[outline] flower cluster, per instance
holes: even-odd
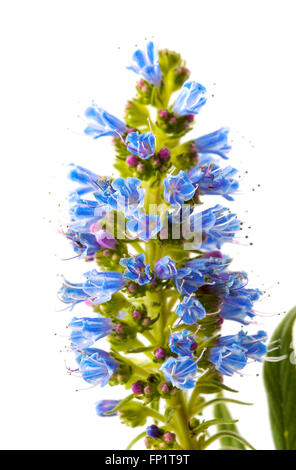
[[[97,414],[102,417],[118,416],[124,423],[134,427],[144,425],[149,418],[156,422],[146,428],[146,446],[153,449],[201,449],[206,447],[206,426],[190,424],[195,415],[200,412],[207,393],[218,393],[225,388],[222,377],[240,373],[249,361],[262,361],[266,353],[266,335],[262,330],[253,335],[243,331],[231,336],[223,336],[222,323],[228,320],[246,326],[252,322],[255,315],[254,302],[260,298],[261,291],[248,287],[247,273],[228,270],[232,259],[220,251],[226,243],[233,242],[242,225],[232,211],[220,204],[201,211],[200,206],[205,195],[216,195],[231,201],[238,189],[237,170],[223,164],[231,148],[228,139],[229,129],[223,128],[187,142],[181,140],[191,128],[195,115],[201,113],[206,101],[206,89],[200,83],[188,80],[189,72],[179,54],[166,50],[158,51],[151,41],[144,52],[137,49],[128,68],[142,77],[136,87],[136,96],[128,102],[124,122],[93,103],[86,111],[87,126],[84,133],[94,139],[112,135],[116,153],[115,167],[120,175],[116,178],[106,177],[74,164],[70,166],[69,177],[76,186],[69,196],[70,220],[64,233],[71,243],[76,257],[97,265],[84,274],[84,281],[75,283],[64,280],[59,293],[60,299],[72,309],[83,302],[94,310],[90,317],[75,316],[69,324],[71,345],[78,365],[76,372],[91,385],[125,385],[132,393],[123,399],[99,401],[96,406]],[[110,352],[97,347],[103,337],[109,340]],[[196,241],[185,248],[188,230]],[[155,106],[157,118],[154,123],[150,116],[150,106]],[[175,101],[170,96],[177,91]]]

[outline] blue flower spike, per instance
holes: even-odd
[[[224,247],[237,242],[243,224],[225,201],[232,201],[239,193],[238,171],[227,162],[231,149],[228,128],[222,127],[213,132],[186,140],[186,134],[193,128],[194,118],[206,104],[206,88],[198,82],[188,80],[189,71],[180,54],[163,48],[159,54],[154,42],[148,42],[145,48],[136,50],[128,68],[140,76],[136,98],[127,101],[124,122],[93,103],[87,110],[85,134],[95,139],[105,136],[111,136],[116,156],[115,173],[109,176],[101,174],[100,165],[91,169],[72,163],[69,167],[69,178],[73,187],[68,197],[69,218],[62,233],[70,243],[74,254],[66,259],[71,264],[91,263],[91,267],[84,270],[82,281],[77,283],[63,279],[58,298],[66,305],[62,310],[75,310],[75,316],[68,318],[69,347],[76,360],[76,368],[67,370],[82,379],[99,394],[100,387],[120,385],[122,393],[105,397],[98,396],[95,408],[98,418],[112,417],[131,427],[142,426],[145,430],[131,445],[143,437],[145,446],[154,452],[206,449],[216,437],[208,435],[208,427],[214,423],[203,415],[203,408],[212,404],[212,393],[231,386],[231,376],[245,374],[245,368],[266,360],[278,361],[284,356],[269,354],[281,346],[277,343],[268,351],[266,333],[262,329],[254,333],[257,312],[255,304],[263,294],[256,286],[250,285],[246,271],[231,270],[232,259],[224,251]],[[230,381],[223,385],[224,376]],[[236,443],[233,431],[230,438]]]

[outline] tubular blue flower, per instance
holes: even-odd
[[[263,356],[267,353],[267,348],[264,343],[267,339],[267,332],[260,330],[257,334],[253,335],[248,335],[241,330],[238,334],[238,341],[241,345],[244,350],[245,350],[246,357],[257,361],[261,361]]]
[[[198,288],[199,287],[205,283],[204,277],[203,274],[198,271],[194,271],[194,273],[191,269],[191,272],[180,279],[176,278],[175,280],[175,284],[180,294],[184,295],[188,295],[194,293]]]
[[[154,424],[149,426],[146,429],[146,434],[151,437],[154,438],[161,438],[164,433],[157,425]]]
[[[119,404],[119,400],[103,400],[96,403],[96,414],[100,417],[109,417],[116,416],[117,414],[117,412],[112,413],[108,413],[110,412]]]
[[[187,296],[187,294],[177,308],[176,313],[180,318],[184,324],[197,324],[199,320],[201,320],[206,317],[206,312],[203,306],[200,302],[194,295]]]
[[[158,53],[155,46],[153,42],[149,42],[146,48],[146,52],[139,49],[134,52],[132,59],[132,64],[126,68],[131,70],[143,77],[147,81],[154,84],[155,86],[159,86],[162,78],[161,72],[158,60]]]
[[[231,320],[236,321],[245,325],[249,324],[248,318],[252,319],[255,315],[253,308],[253,303],[259,299],[262,294],[259,289],[247,289],[242,287],[236,290],[230,289],[229,293],[223,299],[220,312],[221,317],[226,320]]]
[[[220,249],[223,244],[227,242],[232,242],[236,234],[240,229],[240,222],[237,218],[237,216],[226,208],[219,205],[217,205],[209,210],[212,214],[215,219],[214,224],[210,227],[203,230],[203,236],[204,240],[202,244],[201,249],[206,251],[211,250]]]
[[[197,344],[194,338],[190,333],[190,331],[186,330],[181,332],[170,334],[168,342],[171,351],[181,356],[187,356],[192,357],[193,353],[197,349]]]
[[[132,153],[143,159],[148,159],[154,155],[156,150],[156,138],[152,132],[140,133],[138,131],[134,132],[130,132],[126,138],[127,150]]]
[[[76,346],[80,348],[86,348],[92,346],[95,342],[111,333],[114,326],[111,319],[107,318],[100,317],[94,318],[84,317],[80,318],[74,317],[69,324],[68,327],[72,329],[70,337],[72,343]]]
[[[95,139],[104,136],[118,136],[118,134],[124,133],[127,129],[124,123],[101,108],[94,104],[87,108],[85,112],[86,119],[89,119],[89,125],[84,129],[85,134]]]
[[[230,166],[222,168],[217,165],[206,155],[201,158],[197,167],[190,169],[187,174],[191,183],[197,186],[200,193],[210,195],[221,195],[228,200],[233,200],[232,194],[238,190],[239,185],[238,181],[233,178],[237,173],[236,169]]]
[[[85,260],[89,261],[93,260],[97,251],[101,249],[101,247],[97,241],[96,237],[92,233],[84,232],[86,233],[75,231],[70,229],[64,234],[71,242],[74,250],[78,257],[85,258]]]
[[[108,384],[110,378],[118,369],[119,365],[107,352],[97,349],[87,349],[85,350],[81,350],[79,360],[79,370],[83,379],[87,382],[95,385],[99,385],[102,387]]]
[[[77,304],[81,302],[85,301],[89,299],[89,297],[85,292],[83,288],[84,288],[84,283],[71,283],[68,281],[64,279],[63,285],[62,286],[59,291],[59,297],[61,301],[71,306],[71,309]]]
[[[236,335],[231,335],[219,338],[217,342],[218,346],[213,348],[210,352],[209,357],[210,361],[215,365],[216,369],[225,375],[231,375],[241,369],[247,364],[247,360],[250,359],[260,361],[267,351],[266,347],[263,343],[267,338],[266,332],[260,331],[255,335],[248,336],[247,334],[241,331]]]
[[[196,188],[192,183],[184,171],[181,170],[177,175],[168,175],[164,180],[164,197],[167,202],[173,206],[180,206],[186,201],[190,200],[194,196]]]
[[[76,194],[80,196],[96,189],[97,185],[96,183],[100,176],[83,167],[73,164],[69,164],[70,170],[68,177],[72,180],[80,185],[76,191],[75,190]]]
[[[169,357],[163,364],[160,368],[165,376],[166,380],[172,383],[172,385],[180,389],[189,389],[194,387],[196,381],[197,375],[197,362],[185,356],[177,358]]]
[[[117,209],[121,211],[128,217],[133,216],[139,209],[143,207],[144,203],[144,191],[141,187],[141,182],[138,178],[130,177],[125,178],[116,178],[112,183],[112,187],[115,192],[114,192],[112,196],[115,200]]]
[[[140,254],[133,257],[127,258],[122,258],[120,261],[120,265],[126,268],[124,272],[123,277],[139,284],[140,285],[144,285],[148,283],[152,280],[152,276],[150,272],[150,265],[145,264],[145,254]]]
[[[113,294],[121,290],[125,283],[122,273],[117,272],[113,271],[99,272],[95,270],[95,269],[84,274],[87,280],[83,288],[86,293],[94,304],[98,304],[103,303],[110,300]]]
[[[219,156],[224,159],[228,159],[228,154],[231,149],[231,147],[228,142],[228,138],[229,130],[228,128],[221,128],[221,129],[200,137],[195,140],[196,148],[199,154],[214,154]]]
[[[173,261],[169,256],[165,256],[157,261],[156,262],[154,268],[157,277],[163,280],[167,280],[173,278],[175,278],[180,279],[189,274],[190,274],[191,270],[188,268],[183,268],[177,269],[175,261]]]
[[[148,242],[151,238],[155,238],[161,229],[161,221],[159,216],[151,214],[148,215],[142,212],[138,212],[133,215],[131,219],[127,222],[126,226],[129,231],[137,238],[143,241]]]
[[[205,87],[198,83],[191,81],[187,81],[183,86],[175,102],[173,107],[173,111],[176,115],[181,116],[189,114],[198,114],[202,106],[206,103],[206,99],[205,95],[206,91]]]
[[[231,346],[220,346],[211,348],[209,355],[209,360],[215,365],[216,369],[224,375],[231,376],[235,373],[242,369],[246,366],[247,362],[246,356],[241,348],[238,345],[234,344]]]
[[[84,283],[71,283],[65,280],[59,292],[60,298],[65,304],[70,304],[72,308],[78,303],[84,301],[90,301],[95,304],[103,303],[111,299],[112,295],[120,290],[125,284],[124,278],[121,273],[109,271],[104,272],[100,272],[93,270],[83,274],[88,280]]]
[[[69,211],[71,219],[73,223],[84,221],[89,225],[94,222],[100,220],[105,217],[107,212],[110,209],[105,205],[96,201],[81,199],[73,193],[69,200],[70,204],[70,209]]]
[[[190,268],[194,272],[202,273],[202,274],[211,276],[224,270],[225,270],[231,261],[231,260],[227,255],[223,255],[218,251],[213,251],[204,255],[197,259],[192,260],[186,263],[186,266]]]

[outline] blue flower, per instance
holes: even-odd
[[[247,359],[242,349],[238,345],[234,344],[231,346],[220,346],[211,348],[209,355],[209,360],[215,365],[216,369],[224,375],[231,376],[236,372],[237,372],[245,367],[247,363]]]
[[[88,280],[84,283],[71,283],[65,280],[59,292],[60,297],[63,302],[71,305],[72,308],[78,303],[85,301],[90,301],[95,304],[99,304],[110,300],[113,294],[119,291],[125,284],[125,282],[121,273],[109,271],[105,272],[100,272],[93,270],[83,274]]]
[[[146,434],[151,437],[154,438],[161,438],[164,433],[157,425],[154,424],[149,426],[146,429]]]
[[[206,102],[206,96],[205,98],[206,89],[201,84],[191,81],[187,81],[183,86],[177,98],[173,107],[173,111],[176,115],[180,116],[190,114],[197,114],[201,108]]]
[[[190,270],[191,272],[180,279],[176,278],[175,280],[175,284],[180,294],[184,295],[188,295],[194,293],[199,287],[205,283],[205,282],[203,274],[197,271],[193,272],[194,271]]]
[[[70,164],[69,167],[71,168],[68,177],[73,181],[80,185],[75,192],[78,196],[88,193],[96,189],[97,185],[96,183],[99,178],[98,175],[83,167],[74,164]]]
[[[172,351],[180,356],[187,356],[192,357],[193,353],[196,349],[197,348],[197,344],[192,335],[190,335],[190,331],[185,330],[185,331],[180,332],[171,334],[168,341],[169,346]]]
[[[195,361],[185,356],[177,358],[169,357],[163,364],[160,368],[165,376],[166,380],[172,383],[172,385],[180,389],[189,389],[194,387],[196,382],[197,374],[197,365]]]
[[[191,182],[185,172],[181,170],[178,174],[174,176],[169,174],[164,180],[164,197],[167,202],[172,205],[177,206],[182,205],[186,201],[190,200],[194,196],[196,188]]]
[[[107,413],[111,411],[119,404],[119,400],[103,400],[96,403],[96,414],[100,417],[109,417],[116,416],[117,414],[117,412],[106,414]]]
[[[259,289],[252,289],[240,288],[236,290],[230,290],[228,295],[224,296],[220,311],[220,315],[223,319],[236,321],[245,325],[249,323],[248,318],[252,319],[255,315],[253,308],[253,303],[260,298],[261,293]]]
[[[146,52],[137,49],[133,55],[132,61],[133,61],[132,65],[126,68],[129,69],[140,75],[149,82],[154,84],[155,86],[159,86],[162,78],[160,67],[158,61],[158,55],[157,51],[153,42],[149,42],[146,48]]]
[[[140,133],[137,131],[135,132],[130,132],[126,138],[127,150],[132,153],[143,159],[147,159],[151,157],[155,154],[156,148],[156,138],[152,132]]]
[[[98,384],[102,387],[108,384],[110,378],[118,369],[119,365],[107,352],[97,349],[91,349],[80,350],[79,363],[79,370],[83,379],[87,382],[97,386]]]
[[[200,302],[194,295],[187,296],[187,294],[177,308],[176,313],[180,318],[184,324],[196,324],[200,320],[206,317],[206,312],[203,306]]]
[[[85,112],[85,116],[89,119],[89,125],[84,129],[85,134],[90,136],[96,139],[103,136],[118,136],[118,134],[124,133],[127,129],[124,123],[101,108],[94,104],[87,108]]]
[[[133,215],[131,219],[127,222],[126,226],[129,231],[136,237],[143,241],[148,242],[151,238],[155,238],[161,229],[161,221],[159,216],[151,214],[148,215],[142,212],[138,212]]]
[[[198,138],[195,141],[196,148],[199,154],[214,154],[219,156],[225,159],[228,159],[228,154],[231,149],[231,147],[228,142],[229,129],[225,128],[221,128],[221,129]]]
[[[187,174],[191,183],[197,186],[198,190],[201,194],[216,195],[221,195],[228,200],[233,200],[231,194],[237,191],[239,186],[239,182],[233,178],[237,173],[236,169],[230,166],[222,168],[215,164],[206,154],[200,158],[199,165],[189,170]]]
[[[112,183],[112,187],[115,192],[112,194],[112,198],[116,201],[116,208],[124,213],[128,217],[130,217],[143,207],[144,203],[144,191],[141,187],[141,182],[138,178],[130,177],[125,178],[119,178],[115,179]]]
[[[188,274],[192,271],[188,268],[183,268],[177,269],[175,261],[174,261],[168,256],[164,256],[164,257],[155,262],[154,270],[158,278],[165,280],[167,280],[173,278],[181,279],[182,278]]]
[[[267,351],[266,347],[263,343],[267,338],[265,331],[260,331],[255,335],[248,336],[247,334],[241,331],[236,335],[231,335],[218,338],[217,347],[212,348],[209,355],[209,359],[222,374],[230,376],[245,367],[248,359],[258,360],[260,361]]]
[[[99,304],[110,300],[113,294],[120,290],[124,287],[125,283],[122,273],[112,271],[98,272],[95,269],[84,274],[87,280],[83,288],[86,293],[94,304]]]
[[[71,242],[74,250],[80,258],[85,258],[85,260],[89,261],[93,260],[97,251],[101,249],[101,247],[97,241],[95,236],[91,233],[87,232],[80,232],[70,229],[64,234]]]
[[[83,289],[84,285],[84,283],[71,283],[68,281],[64,279],[63,285],[62,286],[59,291],[59,297],[61,301],[67,304],[70,304],[71,308],[72,308],[77,304],[84,301],[88,300],[89,296],[87,295]]]
[[[122,258],[120,261],[120,265],[126,268],[124,272],[123,277],[139,284],[140,285],[144,285],[148,283],[152,280],[152,276],[150,272],[150,265],[145,264],[145,254],[140,254],[133,257],[127,258]]]
[[[190,268],[192,272],[196,272],[212,276],[226,269],[229,264],[231,260],[227,255],[223,255],[218,251],[214,251],[206,253],[199,258],[192,260],[186,263],[186,266]]]
[[[84,317],[80,318],[74,317],[69,324],[68,327],[72,329],[70,337],[72,343],[76,346],[80,348],[86,348],[91,346],[98,340],[112,333],[113,325],[112,320],[108,318],[96,317],[98,318],[92,318]]]
[[[239,342],[244,349],[247,357],[248,358],[258,361],[261,361],[263,356],[265,356],[267,352],[267,348],[265,344],[263,344],[267,339],[267,332],[260,330],[257,334],[253,335],[247,335],[244,331],[240,331],[237,336]]]
[[[240,229],[240,222],[237,218],[237,216],[226,208],[219,205],[212,208],[202,212],[202,220],[204,220],[204,214],[207,218],[207,213],[210,212],[214,220],[211,226],[204,227],[202,224],[203,230],[203,242],[201,246],[201,249],[206,251],[211,250],[220,249],[223,244],[227,242],[232,242],[236,234]]]

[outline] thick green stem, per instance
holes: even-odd
[[[183,450],[196,450],[197,446],[193,438],[191,438],[190,433],[189,424],[189,420],[187,412],[187,408],[185,400],[184,392],[179,391],[176,397],[176,409],[174,417],[174,421],[175,425],[174,428],[179,442]]]

